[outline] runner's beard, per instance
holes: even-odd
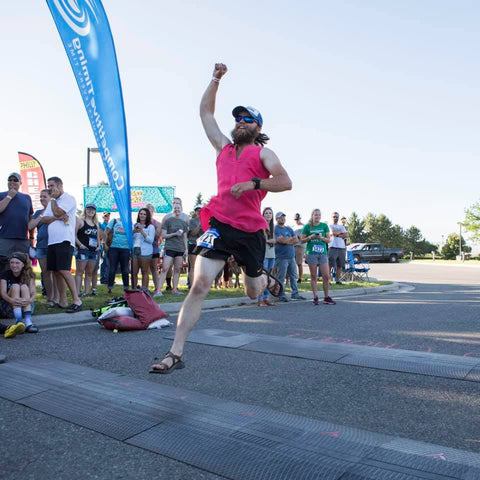
[[[258,134],[256,130],[252,131],[248,129],[239,129],[236,127],[231,131],[231,135],[234,142],[234,144],[249,144],[253,142],[257,136]]]

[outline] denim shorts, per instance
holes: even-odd
[[[48,248],[36,248],[36,258],[38,259],[47,258],[47,254]]]
[[[310,265],[315,265],[328,264],[328,255],[326,254],[307,254],[306,257],[306,263]]]
[[[90,262],[96,263],[98,259],[98,253],[97,251],[93,251],[86,249],[79,249],[76,254],[76,257],[75,257],[77,261]]]

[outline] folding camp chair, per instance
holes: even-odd
[[[369,262],[365,261],[356,261],[352,251],[347,251],[347,265],[345,270],[340,277],[340,281],[369,281],[368,273],[370,269]]]

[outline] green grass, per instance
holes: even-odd
[[[121,285],[114,286],[112,295],[107,295],[107,286],[103,285],[98,285],[97,292],[98,295],[94,297],[82,297],[83,310],[95,309],[105,306],[111,298],[120,297],[123,293],[123,289]],[[206,298],[209,299],[220,299],[245,297],[243,287],[239,288],[220,288],[218,289],[212,288]],[[37,286],[37,294],[35,306],[35,315],[64,313],[65,310],[57,308],[49,308],[45,303],[46,299],[41,294],[41,288]],[[158,304],[183,302],[188,292],[186,285],[181,283],[178,289],[186,295],[180,296],[168,292],[163,294],[163,296],[155,298]],[[372,287],[390,284],[393,282],[383,281],[381,282],[349,282],[342,285],[335,285],[330,286],[330,290],[342,290],[360,287]],[[304,274],[302,282],[298,284],[299,291],[303,292],[307,292],[311,291],[310,280],[308,276]],[[182,275],[180,279],[186,281],[186,275]],[[71,304],[71,299],[68,292],[68,300]],[[119,276],[116,282],[122,282]],[[321,281],[317,283],[321,290]],[[153,283],[149,286],[153,291]],[[291,291],[287,286],[287,293]]]
[[[442,263],[449,264],[470,265],[480,265],[480,260],[465,260],[464,262],[457,260],[450,260],[439,258],[437,257],[434,262],[431,257],[429,258],[414,258],[413,262],[432,263],[437,263],[441,264]]]

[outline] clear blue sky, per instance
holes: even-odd
[[[442,235],[458,230],[457,222],[464,219],[464,209],[479,199],[478,182],[480,107],[480,66],[478,58],[480,3],[476,1],[407,0],[307,1],[258,1],[253,3],[214,1],[103,0],[116,45],[126,109],[132,185],[173,185],[189,211],[199,190],[206,198],[216,192],[214,152],[202,131],[197,108],[216,61],[227,63],[229,71],[222,81],[217,102],[217,121],[226,135],[234,127],[230,109],[239,104],[254,105],[264,114],[264,130],[271,138],[269,145],[277,154],[293,180],[293,191],[268,195],[264,204],[285,212],[290,220],[298,210],[306,220],[313,208],[320,208],[327,219],[333,209],[345,214],[383,213],[405,228],[416,224],[428,240],[440,243]],[[2,3],[2,27],[0,31],[2,94],[0,180],[18,168],[17,150],[31,153],[42,162],[47,175],[63,177],[66,189],[82,200],[82,186],[86,181],[86,149],[96,145],[70,66],[46,3],[36,0]],[[92,171],[92,184],[106,178],[98,156]]]

